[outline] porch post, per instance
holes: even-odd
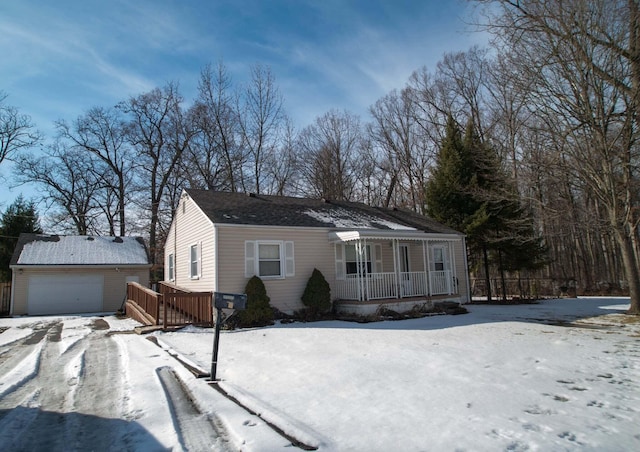
[[[366,237],[363,241],[364,247],[363,245],[364,267],[365,279],[364,277],[365,293],[366,299],[369,300],[371,296],[370,293],[370,275],[367,274],[367,263],[370,258],[371,260],[371,256],[367,255],[367,244]],[[372,265],[373,267],[373,263],[372,261]]]
[[[451,257],[451,274],[449,280],[450,278],[449,295],[450,293],[451,295],[456,288],[454,283],[453,285],[453,278],[457,276],[456,264],[455,255],[455,249],[453,241],[449,241],[449,250]]]
[[[395,282],[396,298],[402,298],[402,294],[401,279],[399,276],[398,255],[399,250],[398,247],[398,243],[397,239],[392,239],[391,242],[392,242],[393,264],[395,278]]]
[[[424,267],[426,282],[426,290],[427,294],[425,295],[431,296],[431,285],[430,270],[429,253],[428,244],[429,244],[428,240],[423,240],[423,251]]]
[[[447,287],[448,293],[450,296],[453,292],[452,291],[452,281],[454,273],[455,265],[455,258],[454,254],[452,250],[452,243],[451,241],[447,241],[448,246],[447,246],[449,257],[449,265],[450,267],[449,272],[450,270],[449,278],[447,278]]]
[[[364,301],[363,295],[363,291],[361,275],[361,244],[359,238],[354,245],[356,258],[356,268],[357,272],[356,273],[357,277],[358,297],[359,301]]]

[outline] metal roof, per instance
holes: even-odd
[[[70,236],[58,235],[30,234],[21,234],[12,257],[11,266],[32,265],[52,266],[57,265],[149,265],[149,259],[143,239],[139,237]]]

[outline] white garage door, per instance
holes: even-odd
[[[103,292],[104,280],[103,275],[92,274],[88,275],[53,274],[49,275],[33,275],[29,277],[28,296],[28,314],[33,315],[64,314],[102,311],[103,301]]]

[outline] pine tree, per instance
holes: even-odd
[[[449,115],[446,127],[445,137],[436,158],[436,164],[426,185],[425,192],[425,198],[427,205],[426,211],[428,216],[461,232],[465,232],[470,217],[477,208],[475,201],[469,190],[473,175],[472,160],[464,144],[460,130],[453,117]]]
[[[11,281],[11,271],[9,267],[11,258],[19,237],[20,233],[42,233],[39,223],[39,219],[33,201],[26,202],[21,195],[5,210],[0,219],[0,281]]]
[[[482,142],[475,132],[473,123],[468,124],[463,138],[454,118],[448,117],[445,136],[436,159],[436,163],[426,187],[427,212],[429,216],[467,235],[467,241],[472,255],[483,262],[488,299],[491,300],[490,267],[496,266],[504,280],[504,272],[535,268],[543,262],[544,250],[541,239],[534,231],[532,218],[524,209],[514,184],[503,170],[494,150]]]

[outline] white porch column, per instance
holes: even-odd
[[[399,255],[398,257],[399,252],[398,241],[397,239],[392,239],[393,266],[394,270],[396,287],[396,298],[402,298],[401,278],[399,276],[399,267],[398,263]]]
[[[364,238],[363,244],[363,248],[364,266],[363,270],[364,274],[364,278],[365,294],[366,300],[369,300],[371,296],[370,283],[370,275],[367,275],[367,263],[371,256],[367,254],[367,242]]]
[[[361,252],[361,247],[360,240],[357,240],[354,245],[355,254],[356,262],[356,273],[358,293],[358,301],[363,301],[364,300],[363,296],[363,292],[361,276],[361,260],[360,256]]]
[[[429,244],[428,240],[423,240],[423,253],[426,282],[427,295],[430,296],[431,294],[431,284],[430,269],[429,248]]]
[[[457,274],[456,265],[455,254],[455,250],[452,241],[449,241],[449,252],[451,259],[451,274],[449,280],[449,284],[448,288],[449,290],[449,294],[452,294],[454,288],[452,287],[453,279]]]

